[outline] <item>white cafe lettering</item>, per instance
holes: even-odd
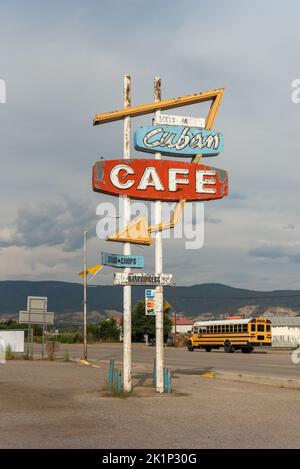
[[[163,127],[158,127],[148,132],[145,136],[143,140],[144,145],[149,148],[162,147],[166,147],[169,149],[182,150],[188,146],[189,148],[194,149],[198,148],[201,149],[206,148],[210,149],[211,148],[217,150],[220,144],[220,138],[218,134],[210,134],[205,137],[201,131],[192,136],[191,137],[188,133],[191,128],[187,127],[184,128],[180,135],[169,131],[165,131]]]
[[[135,179],[130,178],[129,176],[134,176],[135,172],[133,168],[125,164],[119,164],[112,168],[110,172],[110,179],[112,184],[117,188],[123,190],[129,189],[136,183]],[[216,183],[216,170],[202,170],[200,169],[195,171],[195,189],[196,193],[215,193],[216,189],[213,187],[205,187],[208,186],[214,186]],[[145,191],[148,187],[152,187],[157,191],[165,191],[165,189],[155,167],[146,167],[137,186],[137,190]],[[168,168],[168,186],[167,190],[171,192],[176,192],[178,189],[178,185],[187,185],[190,183],[189,176],[189,168]],[[120,177],[121,171],[126,172]]]

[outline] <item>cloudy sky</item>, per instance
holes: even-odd
[[[122,157],[122,123],[117,122],[97,127],[92,126],[93,115],[122,107],[122,86],[124,73],[132,75],[132,103],[139,104],[153,100],[153,77],[161,75],[163,99],[225,86],[224,99],[214,126],[224,134],[224,153],[206,163],[228,170],[231,191],[229,198],[205,204],[205,242],[201,250],[186,249],[185,239],[172,239],[164,242],[164,271],[174,273],[177,284],[185,285],[208,282],[219,282],[234,286],[264,290],[300,287],[300,241],[299,204],[300,106],[291,101],[292,81],[300,77],[299,52],[299,25],[300,5],[297,0],[216,1],[138,0],[51,0],[0,0],[0,79],[5,80],[7,89],[6,104],[0,104],[0,153],[1,157],[0,186],[0,279],[55,280],[77,281],[82,262],[82,231],[84,226],[97,220],[96,209],[99,203],[111,201],[107,196],[93,193],[91,187],[91,168],[95,160]],[[99,240],[93,228],[89,233],[88,264],[99,262],[101,250],[121,252],[123,246]],[[145,256],[147,271],[153,271],[153,248],[134,247],[133,252]],[[203,116],[207,107],[200,104],[192,108],[178,109],[175,113]],[[97,283],[111,284],[113,271],[108,268],[99,275]],[[151,115],[132,122],[133,131],[139,125],[151,122]],[[132,149],[132,156],[142,156]]]

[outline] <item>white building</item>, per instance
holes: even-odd
[[[194,322],[180,315],[177,315],[176,318],[176,332],[178,333],[185,334],[191,331],[192,329],[193,323]],[[170,318],[172,321],[172,328],[171,332],[174,333],[175,331],[175,319],[174,315]]]
[[[284,316],[278,317],[268,317],[272,324],[272,346],[277,347],[295,347],[300,346],[300,317],[292,317]]]
[[[24,353],[24,330],[0,330],[0,339],[2,344],[4,344],[5,349],[9,346],[11,347],[11,351],[14,352]]]

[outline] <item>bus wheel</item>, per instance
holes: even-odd
[[[192,351],[190,352],[194,351],[194,348],[191,341],[189,341],[188,344],[188,351]]]
[[[207,352],[211,352],[212,348],[210,346],[206,346],[208,347],[205,347],[205,351]]]
[[[236,350],[234,348],[229,341],[226,341],[224,344],[224,349],[225,353],[232,353]]]

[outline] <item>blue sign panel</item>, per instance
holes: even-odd
[[[137,129],[134,136],[134,145],[136,150],[154,153],[159,152],[167,155],[180,156],[192,156],[198,154],[205,156],[215,156],[223,150],[223,135],[215,131],[183,126],[158,125],[154,126],[144,126]]]
[[[155,289],[146,289],[145,292],[145,314],[148,315],[155,315]]]
[[[102,259],[102,264],[105,265],[112,267],[120,268],[124,268],[128,267],[133,268],[143,268],[144,266],[144,256],[139,256],[125,255],[115,254],[104,252],[101,253]]]

